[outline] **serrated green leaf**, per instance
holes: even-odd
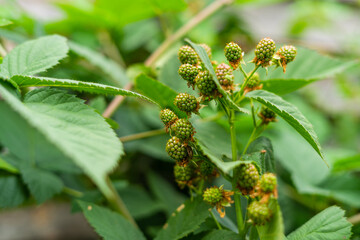
[[[185,118],[186,114],[178,109],[173,103],[175,98],[178,94],[173,90],[162,83],[147,76],[143,74],[142,74],[137,77],[135,81],[136,87],[140,92],[155,102],[162,108],[168,108],[175,112],[177,116],[181,118]]]
[[[360,154],[357,154],[349,157],[338,159],[333,163],[332,170],[333,172],[346,171],[350,171],[359,170],[360,168]]]
[[[90,224],[101,237],[106,240],[144,240],[146,239],[140,230],[138,229],[119,214],[102,207],[96,205],[92,203],[82,202],[84,201],[77,201],[82,210],[87,220]]]
[[[263,89],[281,95],[292,92],[313,82],[333,76],[338,73],[340,73],[353,66],[360,63],[357,61],[351,61],[333,58],[329,56],[322,55],[316,51],[304,48],[297,47],[298,53],[294,61],[288,64],[286,73],[284,74],[281,68],[274,70],[270,68],[268,75],[266,75],[265,71],[259,71],[260,75],[260,79],[262,79]]]
[[[206,234],[206,236],[201,239],[203,240],[239,240],[241,239],[239,235],[231,231],[227,230],[212,230],[210,233]]]
[[[0,18],[0,27],[2,27],[12,24],[12,21],[11,21],[7,19],[2,18],[1,20]]]
[[[22,87],[41,86],[50,86],[68,88],[78,91],[82,91],[87,92],[99,94],[120,95],[126,96],[137,97],[148,101],[155,104],[157,103],[147,97],[135,92],[111,86],[95,83],[78,81],[76,80],[62,79],[41,77],[25,76],[21,76],[17,75],[12,77],[11,80],[15,81],[18,85]]]
[[[205,220],[209,215],[209,208],[210,208],[207,204],[203,202],[202,197],[196,197],[193,201],[189,200],[186,201],[183,206],[178,209],[170,218],[167,223],[163,228],[158,234],[154,240],[176,240],[181,238],[187,235],[197,229]]]
[[[29,166],[25,166],[20,168],[21,174],[24,181],[28,187],[30,191],[36,200],[38,204],[42,203],[51,198],[56,194],[61,192],[63,188],[63,184],[60,178],[51,172],[42,170],[34,167]]]
[[[34,40],[28,41],[16,47],[8,54],[5,57],[2,64],[0,66],[0,75],[8,79],[15,75],[31,75],[42,72],[58,64],[60,60],[67,56],[67,53],[69,49],[66,43],[66,38],[56,35],[52,35],[39,38]]]
[[[21,204],[25,201],[27,195],[26,192],[25,187],[22,182],[19,176],[13,175],[2,175],[4,176],[0,176],[0,187],[1,191],[0,198],[0,208],[6,208],[15,207]]]
[[[270,92],[265,91],[261,90],[258,90],[247,93],[246,97],[251,98],[259,102],[267,107],[273,111],[281,117],[287,122],[308,142],[320,156],[324,161],[327,164],[322,153],[320,144],[317,136],[311,124],[302,114],[297,108],[280,97]]]
[[[124,85],[129,82],[129,80],[125,73],[125,70],[118,64],[112,60],[93,50],[79,44],[70,41],[69,44],[70,50],[74,52],[78,55],[85,58],[88,61],[95,66],[99,68],[105,73],[109,76],[110,76],[113,81],[115,85],[120,87]]]
[[[344,216],[344,211],[338,207],[333,206],[326,209],[318,214],[288,236],[288,240],[331,240],[350,239],[351,233],[351,225]]]
[[[77,165],[95,182],[105,195],[110,193],[105,180],[106,176],[116,165],[118,160],[123,153],[123,148],[121,143],[104,119],[90,107],[84,104],[83,100],[79,99],[60,90],[44,88],[31,91],[25,96],[24,103],[22,103],[8,92],[0,85],[0,93],[8,106],[18,114],[17,118],[29,124],[37,133],[45,138],[46,144],[51,146],[55,150],[63,154],[66,158],[71,160]],[[14,139],[10,139],[2,138],[2,134],[10,136],[13,133],[8,126],[4,126],[0,131],[1,140],[5,146],[10,145],[13,154],[18,154],[20,158],[26,160],[32,157],[36,157],[31,154],[27,157],[25,154],[19,153],[21,146],[14,144]],[[44,148],[42,149],[36,149],[36,153],[47,155],[49,150]],[[29,153],[33,148],[33,143],[29,145]],[[43,161],[51,162],[54,159],[43,159]],[[8,124],[11,124],[12,119],[8,119]]]
[[[284,227],[283,220],[280,208],[276,199],[272,199],[269,203],[269,207],[271,210],[273,214],[272,218],[271,218],[270,222],[269,222],[262,226],[257,226],[258,233],[261,240],[275,240],[273,239],[280,240],[284,240]]]
[[[250,114],[250,111],[247,109],[239,107],[231,98],[231,96],[224,90],[222,88],[218,80],[210,60],[207,54],[205,49],[201,46],[197,44],[194,43],[188,39],[186,39],[186,40],[197,53],[201,60],[202,61],[212,77],[217,86],[218,92],[222,95],[224,100],[229,104],[229,107],[235,110],[243,113]]]
[[[261,174],[268,172],[272,172],[275,173],[275,161],[274,157],[273,148],[271,142],[268,138],[264,137],[260,137],[256,139],[250,144],[250,145],[247,151],[247,154],[242,158],[245,160],[252,160],[254,161],[260,166],[261,170]]]

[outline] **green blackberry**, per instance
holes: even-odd
[[[253,76],[252,75],[250,79],[249,79],[246,87],[250,89],[253,89],[259,86],[261,82],[260,79],[259,75],[258,73],[254,73]]]
[[[267,204],[266,203],[262,203],[258,201],[254,201],[249,205],[248,209],[248,213],[249,221],[250,222],[254,225],[263,225],[269,221],[270,221],[272,214],[272,213]]]
[[[186,186],[184,185],[189,185],[196,177],[196,168],[194,164],[190,161],[189,163],[185,164],[176,163],[176,164],[174,167],[174,174],[175,180],[178,184],[180,188],[182,188]]]
[[[201,175],[205,177],[210,175],[213,174],[215,168],[213,164],[211,164],[208,160],[204,160],[203,162],[202,160],[200,167],[199,166],[199,170],[201,174]]]
[[[297,53],[297,49],[293,46],[283,46],[278,50],[273,58],[272,62],[277,66],[279,66],[283,67],[283,71],[286,72],[286,67],[288,63],[292,62],[295,58]]]
[[[191,140],[194,133],[194,129],[192,125],[188,120],[184,119],[178,119],[171,127],[171,129],[175,136],[179,138],[179,139],[183,141],[187,141]]]
[[[179,71],[178,71],[180,76],[185,80],[187,81],[189,86],[194,86],[195,84],[195,79],[199,72],[199,68],[190,64],[184,64],[180,66]]]
[[[170,139],[169,140],[166,145],[166,151],[170,157],[177,161],[182,161],[187,159],[188,155],[187,147],[183,144],[181,143],[180,139],[175,136]]]
[[[225,90],[229,90],[233,88],[233,80],[234,78],[233,71],[230,66],[224,63],[220,63],[216,68],[215,72],[220,84]]]
[[[272,173],[266,173],[262,175],[260,182],[260,188],[262,192],[269,193],[274,191],[276,187],[277,183],[277,181],[276,176]]]
[[[178,57],[180,61],[182,64],[186,64],[197,65],[199,61],[198,55],[197,54],[194,49],[189,46],[185,45],[180,48],[178,52]]]
[[[267,124],[270,122],[275,122],[276,120],[276,113],[269,109],[270,108],[264,107],[263,107],[258,115],[263,121],[266,125]]]
[[[242,164],[238,167],[236,169],[236,176],[235,176],[238,187],[246,192],[252,191],[256,185],[259,179],[259,173],[257,169],[254,165],[255,164],[251,164],[245,163],[247,164]]]
[[[202,44],[198,44],[204,48],[210,60],[211,60],[212,56],[212,52],[210,47],[206,44],[204,43],[200,43]]]
[[[196,113],[198,112],[199,104],[195,96],[191,95],[187,93],[181,93],[177,95],[174,101],[174,103],[180,110],[185,112],[188,114],[190,114],[192,112]]]
[[[210,74],[209,71],[205,70],[206,71],[199,72],[195,80],[196,85],[202,95],[207,96],[212,96],[217,89],[216,83],[215,83]]]
[[[221,188],[216,187],[218,186],[213,186],[215,187],[208,188],[204,191],[203,196],[203,200],[213,206],[214,206],[219,203],[223,200],[223,194],[224,190]]]
[[[177,115],[172,111],[169,109],[162,109],[160,113],[160,117],[161,121],[166,125],[164,126],[169,126],[173,123],[178,119]]]
[[[242,50],[239,45],[233,42],[231,42],[226,45],[224,50],[226,59],[228,60],[231,66],[235,69],[238,67],[240,61],[241,61],[243,54]]]
[[[265,67],[269,66],[270,62],[272,59],[274,55],[276,48],[275,43],[272,39],[268,38],[265,38],[261,40],[256,47],[255,52],[255,57],[253,61],[256,65],[260,65],[264,67]]]

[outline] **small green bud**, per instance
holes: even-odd
[[[175,136],[179,138],[179,139],[183,141],[187,141],[191,140],[194,133],[194,129],[192,125],[188,120],[184,119],[178,119],[171,127],[171,129]]]
[[[186,64],[197,65],[199,61],[198,55],[197,54],[194,49],[189,46],[185,45],[186,46],[183,46],[179,49],[178,56],[179,59],[182,64]]]
[[[197,113],[198,112],[199,104],[195,96],[191,95],[187,93],[181,93],[177,95],[174,101],[174,104],[182,111],[186,112],[187,114],[191,114],[191,112]]]

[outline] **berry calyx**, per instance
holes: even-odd
[[[196,98],[196,97],[187,93],[180,93],[175,97],[174,104],[182,111],[186,112],[188,115],[192,113],[191,112],[197,113],[199,108],[199,103]]]
[[[174,174],[175,180],[178,184],[180,188],[184,188],[187,185],[191,186],[194,179],[196,176],[196,169],[194,164],[191,161],[185,164],[179,163],[177,163],[174,167]]]
[[[264,124],[267,124],[271,122],[275,122],[276,120],[276,116],[275,112],[274,112],[268,108],[267,107],[263,107],[259,113],[258,116],[262,119]]]
[[[295,59],[297,53],[297,49],[293,46],[289,45],[285,46],[284,46],[279,49],[274,56],[273,61],[274,64],[283,68],[283,72],[285,73],[287,64],[291,62]]]
[[[231,42],[226,45],[224,50],[226,59],[228,60],[231,66],[235,69],[237,68],[243,56],[243,54],[242,50],[239,45],[233,42]]]
[[[266,173],[264,174],[263,174],[260,180],[259,186],[261,191],[265,193],[269,193],[274,192],[275,188],[276,190],[277,180],[275,174],[271,173]]]
[[[262,203],[258,201],[254,201],[249,205],[248,210],[248,212],[249,222],[253,224],[254,225],[263,225],[267,223],[271,219],[272,213],[270,209],[266,203]]]
[[[175,136],[168,140],[168,141],[166,145],[166,151],[171,158],[177,161],[183,161],[187,159],[188,157],[188,150],[186,146],[182,143],[181,143],[180,139]]]
[[[217,90],[217,86],[210,74],[209,71],[205,70],[206,71],[200,71],[195,80],[196,85],[199,90],[201,95],[203,96],[207,96],[207,97],[215,95],[215,91]]]
[[[233,80],[234,78],[233,71],[230,66],[224,63],[220,63],[216,68],[215,72],[220,84],[224,90],[233,90]]]
[[[162,122],[163,122],[166,127],[168,127],[178,119],[177,115],[172,111],[169,109],[162,109],[160,112],[160,118]]]
[[[192,139],[194,133],[194,129],[192,125],[188,120],[184,119],[178,119],[171,127],[171,129],[175,136],[179,138],[181,140],[186,142]]]
[[[272,39],[268,38],[265,38],[261,40],[256,47],[255,52],[255,57],[253,60],[253,62],[257,65],[261,65],[262,67],[266,67],[270,65],[270,61],[271,61],[274,55],[276,48],[275,43]]]
[[[210,47],[206,44],[204,43],[200,43],[202,44],[198,44],[204,48],[210,60],[211,60],[212,56],[212,52]]]
[[[186,64],[197,65],[199,61],[198,55],[197,54],[194,49],[189,46],[185,45],[180,48],[178,52],[178,57],[180,61],[182,64]]]
[[[218,211],[221,217],[225,217],[225,212],[224,207],[229,207],[233,202],[231,199],[231,195],[235,194],[231,191],[228,191],[223,189],[223,185],[219,187],[215,186],[206,189],[203,194],[203,200],[213,206],[216,206],[216,210]]]
[[[257,169],[254,164],[245,163],[247,164],[242,164],[238,167],[235,169],[236,174],[235,176],[238,188],[245,194],[251,194],[256,186],[259,179],[259,173]]]
[[[188,86],[192,86],[194,88],[195,83],[195,79],[199,72],[199,68],[196,66],[189,64],[185,64],[181,65],[178,72],[181,77],[188,82]]]

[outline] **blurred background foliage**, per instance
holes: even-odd
[[[213,1],[207,0],[150,0],[115,1],[111,0],[70,0],[66,1],[38,0],[0,0],[0,18],[9,20],[13,23],[0,28],[1,41],[7,50],[26,40],[49,34],[59,34],[67,37],[71,43],[69,56],[60,64],[47,72],[46,76],[102,83],[122,87],[133,80],[141,72],[156,78],[178,92],[191,92],[177,74],[180,64],[176,55],[178,47],[185,43],[180,40],[171,46],[153,67],[144,66],[144,61],[173,33]],[[346,216],[355,223],[353,239],[360,239],[360,221],[350,217],[360,213],[360,68],[358,63],[345,72],[324,80],[313,83],[295,92],[284,95],[285,99],[297,106],[313,125],[323,147],[330,169],[326,166],[312,148],[282,120],[270,126],[265,133],[273,142],[279,180],[279,190],[280,202],[285,221],[286,234],[293,231],[322,209],[335,204],[346,210]],[[324,54],[335,56],[341,59],[360,59],[360,1],[311,0],[237,0],[232,5],[222,9],[187,33],[186,37],[196,42],[202,42],[212,46],[214,59],[224,61],[223,48],[228,41],[236,41],[248,54],[262,37],[272,37],[276,43],[287,43],[314,49]],[[173,180],[172,171],[173,163],[164,150],[168,136],[163,134],[127,142],[125,136],[163,128],[156,106],[130,98],[125,100],[109,121],[124,142],[126,156],[112,175],[118,190],[135,218],[148,237],[154,236],[166,219],[183,200],[187,192],[181,192]],[[222,118],[212,120],[218,106],[212,106],[202,111],[203,121],[196,131],[211,131],[220,141],[229,137]],[[85,193],[83,198],[89,201],[104,202],[100,194],[86,178],[63,175],[66,185]],[[239,144],[243,146],[250,135],[252,120],[250,116],[238,115],[237,127]],[[85,94],[79,94],[93,107],[102,113],[112,98]],[[100,60],[112,59],[116,64],[105,64]],[[5,163],[0,160],[0,168],[6,169]],[[58,201],[70,200],[59,196]],[[217,179],[216,184],[222,184],[222,179]],[[30,198],[25,204],[34,203]],[[235,217],[229,211],[229,218]],[[79,209],[74,205],[73,210]]]

